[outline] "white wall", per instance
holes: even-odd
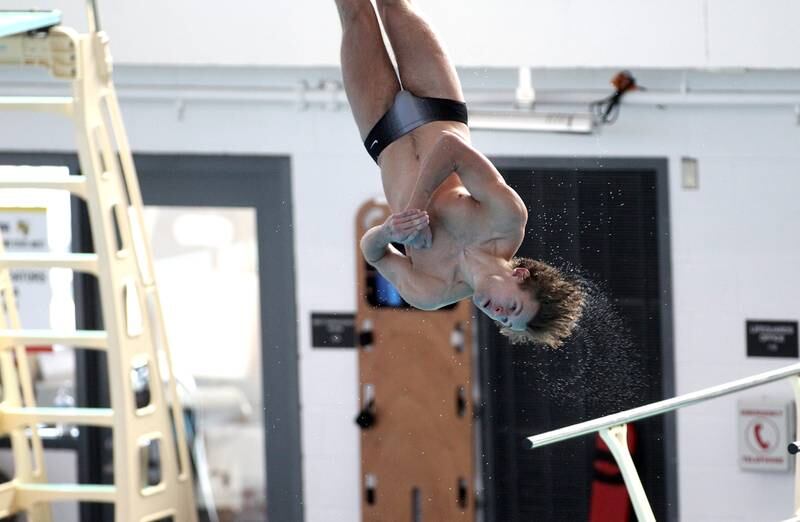
[[[474,142],[486,154],[500,156],[652,156],[669,158],[677,391],[681,393],[785,364],[785,360],[746,360],[743,324],[746,318],[799,319],[797,296],[800,291],[800,245],[796,236],[800,220],[800,129],[791,108],[653,107],[638,105],[624,107],[618,124],[591,136],[474,133]],[[355,310],[355,259],[354,215],[360,203],[381,193],[377,170],[361,146],[349,113],[235,102],[187,102],[181,120],[175,102],[132,101],[122,88],[123,110],[134,150],[153,152],[289,154],[292,160],[304,464],[305,506],[307,521],[359,520],[358,433],[353,420],[358,407],[356,353],[310,349],[310,311]],[[735,396],[680,411],[678,422],[680,520],[688,522],[778,520],[788,517],[792,508],[792,475],[743,473],[736,468]],[[68,125],[43,115],[3,114],[0,129],[0,150],[64,150],[73,147]],[[682,155],[700,159],[700,190],[682,190],[678,173]],[[798,74],[777,78],[764,74],[743,75],[737,85],[768,83],[775,89],[797,84]],[[554,89],[561,82],[580,88],[581,74],[568,74],[548,80]],[[791,398],[786,383],[767,387],[765,393],[787,399]],[[497,80],[477,70],[464,75],[479,85]],[[208,83],[215,83],[223,71],[211,69],[202,72]],[[165,68],[157,73],[172,83],[178,74]],[[122,70],[120,75],[133,79],[142,71]]]
[[[646,2],[635,0],[461,0],[455,3],[442,0],[416,0],[438,31],[459,66],[605,67],[758,68],[788,68],[800,66],[800,56],[795,51],[800,45],[800,35],[794,22],[800,17],[800,3],[790,0],[654,0]],[[102,26],[113,36],[114,53],[118,63],[155,64],[338,65],[339,24],[333,0],[230,0],[225,3],[191,0],[100,1]],[[85,28],[83,2],[79,0],[38,0],[37,8],[55,7],[64,11],[66,23]],[[2,8],[32,8],[30,0],[6,0]]]

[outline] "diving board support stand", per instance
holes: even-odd
[[[81,176],[0,176],[0,189],[22,188],[64,190],[86,201],[95,253],[66,255],[6,254],[0,248],[0,302],[0,366],[4,398],[0,404],[0,434],[10,434],[16,474],[13,480],[0,485],[0,517],[25,511],[32,522],[51,522],[50,502],[70,500],[114,504],[114,520],[129,522],[153,522],[169,519],[175,522],[197,522],[197,510],[184,421],[166,337],[149,244],[145,237],[141,194],[112,79],[112,63],[106,34],[100,30],[95,1],[86,3],[90,31],[84,35],[60,25],[58,12],[0,12],[0,65],[46,67],[55,78],[69,81],[72,96],[53,98],[0,98],[0,109],[47,112],[72,119],[75,127]],[[17,315],[9,269],[26,268],[45,269],[59,267],[96,276],[98,283],[104,330],[59,332],[24,330]],[[111,409],[43,408],[36,407],[25,347],[42,342],[61,344],[106,352]],[[111,428],[114,460],[114,484],[48,484],[38,426],[49,421]],[[151,473],[151,462],[157,462],[158,473]],[[144,385],[148,394],[135,393]]]
[[[639,522],[655,522],[655,517],[635,466],[627,444],[627,424],[624,424],[603,429],[598,432],[614,457],[624,480],[630,499]]]

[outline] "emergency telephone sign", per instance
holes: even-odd
[[[787,471],[791,469],[790,463],[793,458],[787,451],[789,440],[790,426],[793,404],[789,402],[766,400],[743,399],[738,402],[739,460],[739,465],[742,470],[763,471]]]

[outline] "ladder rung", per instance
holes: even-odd
[[[73,98],[69,97],[35,97],[13,96],[4,96],[0,98],[0,110],[24,110],[40,112],[50,112],[62,114],[69,117],[73,116]]]
[[[10,269],[25,268],[45,269],[52,268],[65,268],[77,271],[97,274],[98,270],[97,254],[88,254],[84,253],[76,254],[20,253],[5,253],[0,255],[0,268],[6,268]]]
[[[42,502],[65,501],[74,500],[91,502],[114,503],[116,495],[116,488],[112,485],[78,484],[53,484],[22,483],[16,482],[16,500],[21,506],[26,508],[36,503]]]
[[[41,345],[63,344],[77,347],[103,350],[107,348],[108,338],[105,331],[82,330],[66,332],[60,332],[48,330],[7,330],[0,330],[0,348],[7,348],[16,345],[36,346]]]
[[[85,426],[112,427],[114,421],[113,410],[109,408],[78,408],[56,407],[37,407],[31,408],[17,407],[0,408],[0,417],[2,417],[4,426],[6,430],[21,426],[45,423],[60,424],[73,424]]]
[[[24,173],[22,174],[0,174],[0,188],[24,188],[66,190],[80,197],[85,198],[86,177],[79,175],[47,174],[33,173]]]
[[[6,517],[15,513],[16,511],[15,500],[16,480],[11,480],[0,485],[0,517]]]

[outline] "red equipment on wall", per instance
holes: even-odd
[[[590,503],[589,522],[627,522],[635,520],[628,493],[618,466],[613,456],[599,434],[596,434],[595,457],[593,463],[594,478],[592,483]],[[627,427],[627,444],[632,457],[636,458],[636,444],[637,440],[635,428],[631,423]]]

